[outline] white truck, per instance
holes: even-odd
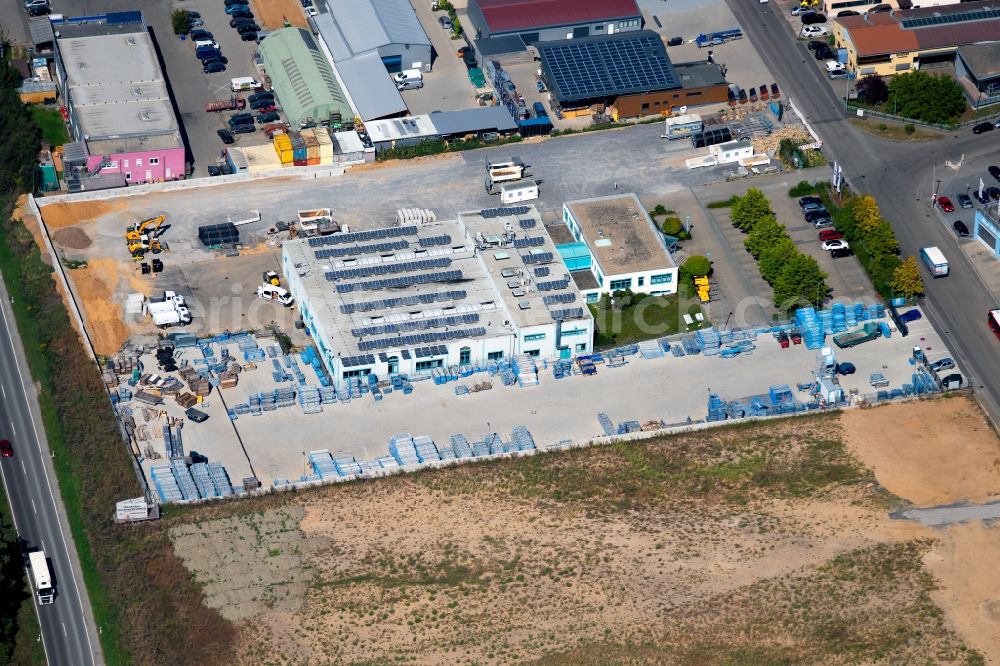
[[[510,161],[495,163],[489,163],[487,166],[487,173],[485,185],[488,193],[492,194],[496,185],[502,183],[520,180],[524,177],[526,168],[523,162],[517,157],[513,157]]]
[[[298,210],[298,220],[301,231],[308,235],[315,234],[321,224],[329,224],[333,221],[331,208],[320,208],[322,209]]]
[[[267,283],[265,283],[257,288],[257,296],[266,301],[279,303],[285,307],[289,307],[293,304],[293,299],[289,292],[282,287]]]
[[[948,276],[949,272],[949,265],[946,258],[937,246],[920,248],[920,257],[935,278]]]
[[[44,551],[35,551],[29,553],[29,570],[31,582],[40,605],[45,605],[53,603],[54,597],[54,590],[52,583],[51,576],[46,557]]]
[[[177,325],[187,324],[191,322],[191,316],[183,296],[179,295],[172,291],[165,291],[162,299],[147,299],[145,303],[145,312],[150,316],[157,327],[162,328]]]

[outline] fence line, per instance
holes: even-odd
[[[878,118],[922,127],[947,131],[953,131],[975,125],[984,122],[997,122],[1000,118],[1000,112],[993,115],[965,121],[955,124],[947,124],[931,123],[874,110],[851,104],[849,100],[845,102],[841,97],[841,101],[848,112],[862,110],[864,116],[872,116]]]

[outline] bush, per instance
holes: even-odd
[[[191,18],[186,10],[179,9],[173,11],[171,15],[172,27],[176,35],[185,35],[189,33],[191,29]]]
[[[701,255],[693,255],[686,260],[681,266],[679,270],[679,282],[684,283],[693,284],[693,278],[710,275],[712,269],[710,260],[706,257]]]
[[[881,123],[878,125],[878,129],[883,132],[887,131],[888,127],[885,123]]]
[[[677,237],[683,230],[683,225],[681,219],[675,216],[670,216],[665,219],[662,225],[663,234],[664,233],[668,235]]]
[[[961,84],[948,76],[929,74],[921,69],[894,76],[889,86],[890,91],[894,97],[894,105],[897,115],[926,122],[943,124],[952,122],[966,110],[966,102]]]
[[[888,99],[889,93],[889,89],[882,77],[874,74],[870,74],[863,77],[857,82],[856,87],[859,99],[867,103],[876,105],[884,102]]]
[[[726,200],[711,202],[705,205],[708,209],[713,209],[730,208],[736,204],[740,199],[739,195],[734,195]]]
[[[814,194],[819,191],[817,186],[805,180],[801,180],[789,190],[789,197],[801,197]]]
[[[650,212],[650,216],[656,217],[671,214],[674,212],[668,209],[662,204],[657,204]]]
[[[909,135],[914,133],[915,132],[915,128],[914,124],[910,123],[909,123],[905,125],[904,126],[904,132]]]

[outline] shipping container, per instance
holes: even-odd
[[[273,142],[275,151],[279,158],[282,164],[290,164],[293,160],[293,153],[290,135],[286,134],[275,135]]]
[[[241,147],[247,162],[247,171],[250,173],[258,173],[276,170],[282,168],[282,163],[277,153],[273,150],[271,146],[266,145],[248,146]]]
[[[334,151],[333,146],[333,142],[327,129],[328,128],[320,127],[313,131],[319,147],[319,164],[332,164]]]
[[[300,161],[304,164],[307,158],[307,148],[304,140],[299,133],[294,133],[290,135],[293,153],[293,161],[297,166]]]
[[[306,157],[307,161],[310,165],[315,164],[319,164],[319,144],[313,129],[307,129],[301,131],[300,135],[305,143],[307,152]]]

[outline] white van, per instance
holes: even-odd
[[[422,81],[422,72],[418,69],[410,69],[399,72],[393,75],[394,82],[398,84],[415,80],[418,81]]]
[[[260,83],[252,77],[240,77],[231,79],[231,90],[234,92],[238,92],[252,90],[261,87]]]
[[[397,81],[396,84],[397,89],[403,91],[401,90],[419,89],[423,87],[423,83],[422,79],[409,79],[402,81]]]
[[[210,47],[214,49],[218,49],[219,47],[218,43],[213,40],[201,40],[193,42],[196,50],[201,47]]]

